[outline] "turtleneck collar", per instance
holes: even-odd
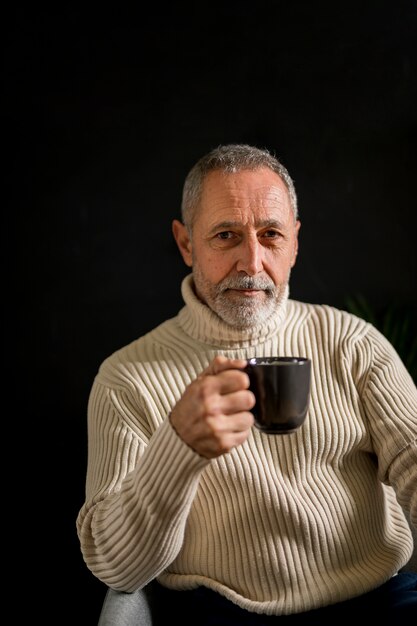
[[[289,291],[288,286],[285,297],[275,316],[266,323],[246,329],[237,329],[224,322],[206,305],[199,300],[194,291],[192,274],[188,274],[182,281],[181,290],[185,305],[178,314],[178,320],[181,327],[185,332],[196,340],[211,345],[216,348],[229,349],[250,347],[266,341],[282,327],[286,314]]]

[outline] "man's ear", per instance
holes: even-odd
[[[192,246],[188,230],[185,225],[178,220],[173,220],[172,225],[172,232],[180,252],[185,263],[188,267],[192,267]]]
[[[295,224],[295,233],[294,246],[292,262],[291,263],[291,267],[295,267],[294,266],[296,262],[298,251],[298,238],[299,230],[301,226],[301,223],[298,219]]]

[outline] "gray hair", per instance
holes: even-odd
[[[197,162],[191,169],[186,177],[183,188],[181,210],[182,222],[191,230],[201,198],[203,183],[208,173],[215,170],[219,170],[225,173],[233,173],[243,170],[254,170],[266,167],[277,173],[287,187],[294,219],[298,219],[297,197],[293,181],[284,165],[270,151],[243,144],[232,144],[228,145],[220,145],[201,158]]]

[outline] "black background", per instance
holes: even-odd
[[[10,12],[6,21],[5,85],[6,127],[12,141],[6,155],[12,172],[5,183],[11,190],[5,244],[12,244],[4,260],[10,283],[11,322],[4,325],[4,339],[11,344],[14,383],[13,444],[23,436],[30,449],[28,456],[16,452],[15,471],[26,476],[18,481],[19,500],[31,503],[22,515],[31,530],[23,544],[15,581],[47,590],[49,602],[42,606],[44,624],[57,611],[48,605],[53,598],[63,602],[66,617],[80,624],[96,624],[104,588],[83,565],[75,530],[75,518],[83,502],[86,461],[86,408],[89,390],[99,364],[110,353],[174,314],[182,306],[179,284],[186,272],[171,236],[171,220],[178,216],[184,177],[197,158],[220,143],[245,142],[269,148],[281,158],[296,182],[302,223],[298,261],[292,275],[291,294],[293,298],[345,307],[346,296],[362,293],[377,310],[394,301],[416,309],[416,234],[417,20],[416,1],[311,2],[241,1],[200,3],[182,2],[135,7],[19,7]]]

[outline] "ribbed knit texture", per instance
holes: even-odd
[[[109,357],[102,365],[92,387],[88,409],[89,452],[85,501],[76,523],[85,563],[98,578],[114,589],[133,591],[157,576],[162,584],[184,590],[204,584],[249,610],[269,614],[287,614],[304,611],[357,596],[383,583],[404,565],[412,553],[412,537],[401,507],[410,510],[412,523],[417,524],[417,388],[393,348],[375,328],[355,316],[330,307],[287,300],[273,323],[241,333],[225,325],[194,296],[189,275],[181,285],[185,305],[178,315]],[[178,438],[167,417],[187,386],[218,353],[237,358],[267,355],[296,355],[312,358],[311,402],[305,424],[292,435],[266,435],[253,428],[245,444],[216,460],[203,459]]]

